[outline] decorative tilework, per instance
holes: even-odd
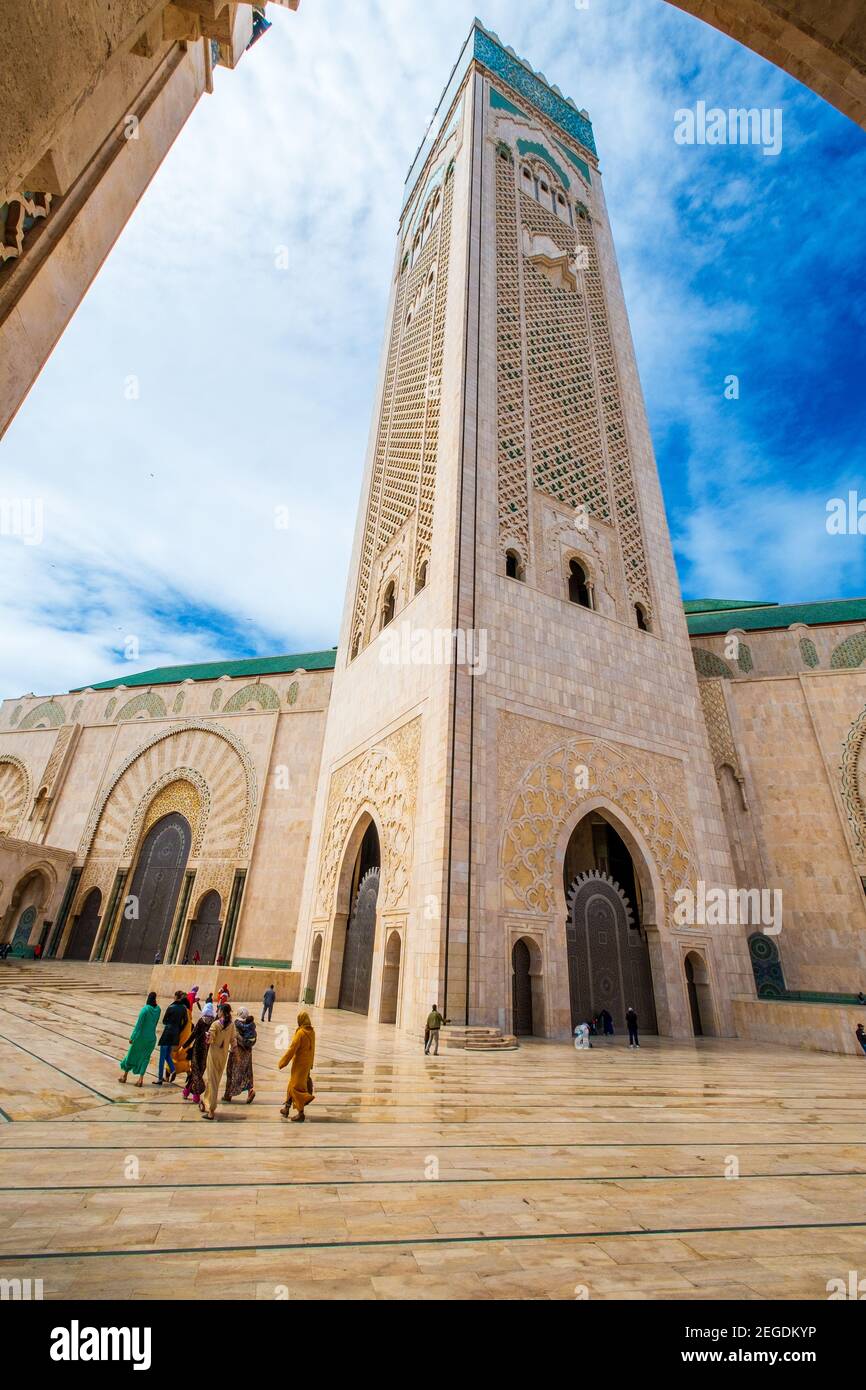
[[[58,727],[64,723],[65,717],[65,711],[59,703],[53,700],[49,700],[38,705],[25,716],[20,725],[22,731],[32,729],[45,722],[52,727]]]
[[[704,677],[713,677],[732,678],[733,673],[726,662],[708,649],[693,647],[692,652],[695,667],[698,675]]]
[[[740,641],[738,644],[738,656],[737,660],[739,669],[744,673],[750,673],[753,669],[753,661],[751,651],[748,645]]]
[[[475,27],[474,57],[488,69],[501,77],[510,87],[569,135],[594,154],[596,150],[591,122],[571,105],[566,99],[554,92],[544,79],[536,75],[518,59],[507,52],[485,30]]]
[[[279,709],[280,703],[278,694],[270,685],[257,683],[246,686],[232,695],[223,708],[224,713],[237,712],[252,702],[263,709],[272,710]]]
[[[806,667],[813,669],[820,665],[820,661],[815,643],[809,638],[801,638],[799,642],[799,648],[802,659]]]
[[[296,703],[299,692],[299,683],[295,680],[290,686],[287,695],[287,702],[291,707]]]
[[[534,155],[543,160],[556,174],[567,191],[572,184],[566,173],[545,146],[537,142],[518,138],[516,145],[521,156]]]
[[[165,704],[161,697],[153,692],[147,692],[131,698],[118,711],[116,716],[117,722],[125,721],[133,718],[142,711],[147,712],[151,717],[158,718],[164,717],[167,713]]]
[[[831,667],[835,669],[850,669],[859,667],[866,659],[866,632],[861,631],[852,635],[840,643],[832,652],[830,662]]]

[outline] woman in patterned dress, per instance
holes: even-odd
[[[198,1104],[204,1091],[207,1060],[207,1034],[214,1020],[210,1016],[202,1014],[197,1020],[185,1045],[188,1067],[183,1093],[184,1099],[191,1099]]]
[[[257,1039],[255,1022],[246,1008],[241,1008],[238,1013],[236,1021],[236,1032],[237,1046],[229,1057],[226,1073],[226,1082],[223,1100],[229,1102],[243,1091],[247,1091],[247,1104],[251,1103],[255,1096],[252,1051]]]

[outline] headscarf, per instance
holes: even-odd
[[[300,1012],[297,1019],[298,1027],[312,1030],[312,1023],[309,1014],[306,1012]]]
[[[237,1017],[240,1020],[244,1020],[249,1018],[250,1016],[249,1010],[245,1008],[241,1008],[238,1012]]]

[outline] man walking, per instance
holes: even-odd
[[[264,1022],[267,1013],[267,1021],[271,1022],[272,1012],[276,996],[274,984],[271,984],[265,991],[263,996],[261,1021]]]
[[[866,1032],[862,1023],[859,1023],[855,1031],[855,1035],[865,1054],[866,1052]]]
[[[638,1017],[633,1007],[629,1006],[626,1012],[626,1019],[629,1041],[629,1047],[639,1047],[638,1032]]]
[[[438,1004],[434,1003],[426,1021],[424,1050],[426,1056],[430,1051],[432,1045],[434,1055],[438,1056],[439,1046],[439,1035],[440,1029],[446,1021],[438,1010]]]

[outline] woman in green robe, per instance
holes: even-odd
[[[155,992],[150,992],[144,1005],[141,1009],[130,1037],[130,1046],[120,1065],[121,1071],[120,1082],[125,1083],[131,1070],[138,1078],[136,1085],[143,1086],[143,1078],[156,1044],[156,1030],[160,1015]]]

